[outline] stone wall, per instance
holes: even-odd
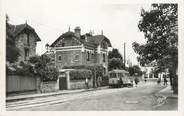
[[[57,51],[56,54],[56,64],[58,68],[63,68],[63,66],[79,65],[83,64],[82,63],[82,57],[81,50],[72,50],[70,51]],[[61,56],[61,60],[59,60],[59,56]]]
[[[24,33],[21,34],[16,37],[16,45],[19,50],[20,55],[18,59],[18,61],[24,61],[25,52],[25,48],[29,49],[29,58],[31,56],[35,56],[36,54],[36,36],[35,38],[34,34],[30,33],[29,36],[29,46],[27,43],[27,35]]]
[[[58,82],[56,81],[50,81],[48,82],[41,82],[40,89],[40,91],[41,93],[50,92],[58,91],[59,90],[58,86]]]
[[[85,85],[85,80],[71,80],[70,83],[70,89],[84,89],[88,87]],[[90,80],[89,81],[89,88],[92,88],[93,87],[93,83],[92,79]]]

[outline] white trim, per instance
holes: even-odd
[[[81,45],[79,46],[72,46],[60,47],[55,47],[56,50],[61,49],[65,49],[70,48],[68,49],[73,48],[80,48],[84,46]]]
[[[94,53],[94,50],[86,49],[84,50],[88,52],[89,50],[90,53]]]
[[[107,52],[105,51],[101,51],[99,52],[107,55]]]
[[[62,49],[56,50],[56,52],[59,51],[72,51],[81,50],[81,48],[77,48],[79,49]]]
[[[101,54],[100,53],[101,49],[100,51],[101,47],[99,44],[97,48],[97,53]]]

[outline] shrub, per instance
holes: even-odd
[[[39,76],[40,76],[43,81],[55,81],[57,80],[59,75],[59,70],[58,72],[57,68],[49,66],[50,61],[51,62],[50,58],[46,55],[41,55],[43,56],[35,56],[31,58],[30,58],[29,62],[33,64],[31,65],[34,65],[35,74]]]
[[[34,76],[35,75],[34,70],[32,65],[24,63],[25,62],[20,62],[20,64],[18,65],[14,65],[10,66],[15,70],[11,70],[7,65],[6,67],[7,75],[13,75],[28,76]]]
[[[85,78],[91,79],[92,75],[92,72],[90,70],[82,69],[75,69],[77,70],[72,70],[70,73],[70,80],[82,80],[87,79]]]
[[[102,76],[101,77],[103,76],[103,66],[101,65],[92,66],[88,65],[75,65],[73,66],[64,66],[64,69],[86,69],[91,71],[92,72],[92,76],[95,77],[95,73],[96,73],[96,77]]]

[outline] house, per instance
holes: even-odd
[[[81,29],[80,27],[76,27],[73,32],[69,30],[68,32],[64,33],[53,42],[50,47],[54,50],[55,54],[55,64],[57,68],[61,69],[65,66],[80,65],[102,65],[104,68],[104,73],[107,73],[108,71],[108,47],[111,47],[111,43],[109,39],[105,36],[103,34],[99,35],[92,35],[91,33],[87,33],[83,35],[81,35]]]
[[[18,58],[17,62],[15,63],[16,65],[20,63],[21,61],[26,62],[28,61],[31,56],[35,56],[36,54],[36,50],[37,42],[40,41],[41,41],[39,37],[35,31],[31,26],[26,23],[24,24],[16,25],[8,24],[7,27],[8,25],[6,36],[9,39],[13,39],[13,42],[14,40],[16,46],[18,49],[20,55]],[[11,74],[7,74],[6,79],[6,92],[7,94],[17,92],[36,91],[40,90],[39,89],[39,85],[40,81],[38,77],[37,79],[36,76],[25,75]],[[11,68],[11,66],[7,61],[7,65],[8,63]]]
[[[25,24],[15,25],[11,25],[10,23],[9,27],[10,27],[8,31],[9,33],[7,34],[11,35],[11,38],[15,40],[16,47],[20,50],[19,51],[20,55],[18,59],[18,62],[23,61],[28,61],[31,56],[35,56],[36,54],[36,50],[37,42],[41,40],[35,31],[33,27],[32,27],[26,23]]]

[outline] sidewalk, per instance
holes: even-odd
[[[157,93],[156,92],[156,96],[159,96],[167,98],[171,98],[178,99],[178,94],[173,94],[173,91],[172,91],[170,86],[167,86],[167,87],[163,89]]]
[[[106,86],[97,88],[84,89],[70,90],[62,90],[54,92],[44,93],[38,93],[23,95],[10,96],[6,97],[6,102],[8,102],[22,100],[36,98],[44,97],[53,96],[67,94],[71,94],[83,92],[92,91],[103,89],[107,88],[109,87]]]

